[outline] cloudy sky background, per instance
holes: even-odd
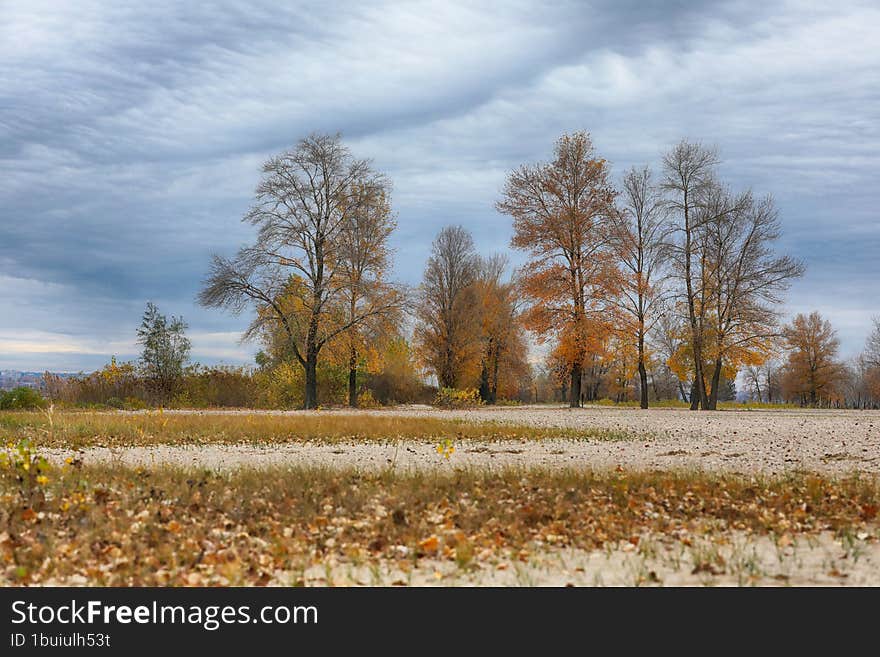
[[[790,294],[787,312],[818,310],[829,317],[841,334],[843,356],[862,349],[872,315],[880,314],[880,12],[875,3],[676,2],[428,3],[298,3],[281,10],[274,2],[199,3],[0,0],[0,369],[90,371],[113,355],[134,356],[134,333],[146,300],[190,322],[194,358],[203,362],[248,363],[255,348],[237,342],[248,319],[199,308],[193,301],[213,251],[229,255],[253,235],[239,220],[251,201],[261,162],[311,131],[341,132],[356,155],[369,158],[392,178],[399,228],[395,236],[397,278],[416,285],[433,237],[446,223],[466,224],[483,252],[507,249],[511,221],[492,209],[507,171],[519,164],[549,158],[554,140],[564,131],[589,130],[599,153],[611,161],[615,177],[634,164],[658,164],[662,152],[683,136],[718,145],[723,159],[722,174],[733,186],[776,196],[785,232],[781,248],[803,259],[809,268]]]

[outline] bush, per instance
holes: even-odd
[[[382,404],[377,400],[376,400],[371,391],[368,389],[361,392],[358,396],[358,407],[364,409],[374,409],[381,408]]]
[[[435,396],[433,404],[436,406],[446,408],[466,408],[479,406],[483,403],[480,398],[479,391],[475,388],[460,389],[448,388],[441,388]]]
[[[27,387],[19,387],[5,393],[0,394],[0,409],[5,410],[33,410],[43,408],[47,406],[46,400],[42,397],[38,391]]]

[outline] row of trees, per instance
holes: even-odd
[[[140,408],[157,404],[185,407],[235,407],[292,408],[303,404],[304,370],[295,363],[275,360],[262,351],[258,357],[258,367],[205,367],[189,362],[189,343],[183,318],[166,317],[150,302],[137,333],[143,351],[138,362],[117,362],[115,358],[99,372],[71,377],[44,374],[43,390],[52,401],[78,405],[107,405],[119,408]],[[839,340],[829,321],[815,313],[797,316],[782,329],[778,346],[785,359],[770,359],[743,369],[748,398],[756,402],[864,408],[880,405],[880,317],[876,320],[863,352],[846,363],[838,359]],[[508,304],[516,289],[512,280],[502,282],[503,260],[497,257],[483,260],[474,255],[480,276],[466,293],[483,294],[472,298],[480,320],[470,323],[471,362],[450,371],[471,373],[445,382],[448,386],[479,385],[479,395],[490,404],[500,399],[540,402],[566,399],[569,379],[565,363],[529,366],[520,359],[526,352],[523,342],[511,342],[511,336],[522,339],[516,308]],[[359,371],[358,387],[360,401],[367,405],[432,401],[435,391],[426,383],[418,365],[432,354],[417,356],[406,339],[391,333],[370,348],[377,351]],[[642,377],[625,362],[626,355],[613,350],[594,354],[583,375],[585,397],[593,401],[609,398],[615,402],[628,401],[639,395]],[[319,363],[317,390],[324,403],[342,403],[350,397],[350,360],[326,358]],[[654,400],[687,399],[687,394],[680,380],[660,357],[650,357],[646,369],[649,393]],[[19,389],[0,399],[0,408],[36,407],[44,402],[35,390]],[[662,352],[664,320],[646,335],[647,353]],[[723,379],[718,401],[731,401],[737,397],[733,380]],[[466,231],[446,229],[437,246],[446,245],[451,237],[469,243]],[[472,395],[446,395],[446,400],[471,402]],[[442,345],[436,334],[425,344]]]
[[[617,352],[618,379],[626,380],[633,363],[638,375],[641,407],[648,408],[649,333],[665,318],[673,347],[666,359],[680,379],[688,381],[691,408],[715,409],[723,387],[743,364],[763,362],[769,355],[777,327],[780,296],[803,270],[801,263],[772,251],[779,234],[778,217],[771,198],[756,198],[750,191],[735,193],[719,180],[715,151],[684,140],[664,156],[660,177],[646,167],[632,169],[623,176],[620,193],[612,186],[607,162],[596,155],[586,132],[563,136],[557,143],[552,162],[522,166],[509,175],[497,210],[513,217],[513,246],[527,253],[528,260],[520,274],[525,306],[524,323],[541,341],[553,343],[556,369],[568,373],[570,406],[582,404],[584,377],[609,350]]]
[[[202,304],[239,312],[253,308],[255,318],[244,337],[262,341],[261,366],[272,368],[293,363],[303,372],[303,407],[317,407],[320,362],[348,366],[348,403],[356,407],[364,373],[382,371],[389,341],[405,341],[407,319],[413,317],[411,345],[416,364],[445,388],[476,388],[486,403],[531,389],[538,400],[538,379],[528,361],[530,335],[549,351],[544,378],[556,384],[573,407],[602,394],[624,400],[637,392],[642,408],[652,397],[679,395],[694,409],[714,409],[730,392],[738,371],[745,368],[756,382],[787,348],[786,372],[805,372],[797,336],[802,317],[783,331],[779,314],[784,293],[805,268],[800,262],[774,251],[781,229],[773,199],[731,189],[720,178],[716,151],[684,140],[665,155],[658,173],[645,166],[627,171],[616,188],[607,162],[597,155],[586,132],[560,137],[551,162],[523,165],[509,174],[496,208],[513,219],[512,246],[526,255],[525,265],[511,273],[505,256],[477,254],[471,235],[462,226],[446,226],[435,238],[419,290],[410,291],[388,279],[392,266],[389,240],[396,223],[390,200],[391,182],[367,161],[354,158],[338,136],[313,135],[265,164],[254,205],[243,220],[258,228],[255,242],[228,259],[216,255],[199,299]],[[817,403],[826,398],[820,385],[804,392],[803,403]]]
[[[817,312],[807,315],[799,314],[782,330],[781,347],[786,356],[783,360],[769,359],[760,365],[748,367],[745,371],[751,397],[758,401],[775,402],[784,401],[801,405],[845,406],[859,408],[880,406],[880,318],[875,319],[872,331],[867,340],[864,351],[847,363],[839,359],[839,339],[831,323]]]

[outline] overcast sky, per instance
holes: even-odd
[[[719,146],[723,176],[734,186],[776,196],[785,232],[780,248],[805,260],[808,274],[791,291],[787,312],[819,310],[836,325],[845,357],[862,349],[872,315],[880,314],[880,10],[875,3],[676,2],[414,3],[161,2],[0,0],[0,369],[88,370],[99,367],[113,354],[126,358],[135,355],[134,333],[147,299],[190,322],[194,358],[203,362],[249,363],[254,348],[237,344],[247,319],[197,307],[194,298],[213,252],[230,255],[254,233],[239,221],[251,200],[262,161],[311,132],[341,132],[356,156],[368,157],[392,178],[399,228],[395,236],[397,278],[417,284],[433,236],[442,225],[459,222],[470,228],[481,251],[505,250],[511,233],[510,219],[492,209],[507,171],[521,163],[549,159],[554,141],[563,131],[588,130],[600,154],[610,160],[615,178],[633,164],[657,164],[662,153],[683,136]]]

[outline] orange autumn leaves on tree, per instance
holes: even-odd
[[[414,333],[414,343],[419,360],[426,370],[436,376],[440,388],[479,388],[481,401],[494,404],[499,395],[513,396],[519,391],[518,381],[527,379],[530,374],[526,359],[527,347],[519,317],[519,289],[512,279],[504,280],[508,260],[503,256],[481,257],[477,254],[470,233],[461,226],[448,226],[441,230],[434,241],[419,291],[419,301],[416,311],[417,322]]]
[[[609,245],[607,223],[613,212],[614,191],[609,181],[607,162],[596,156],[589,136],[585,131],[563,136],[556,142],[553,162],[522,166],[509,174],[497,210],[513,217],[514,231],[511,245],[528,253],[529,260],[521,271],[521,289],[530,306],[524,315],[524,324],[544,341],[554,336],[558,342],[556,352],[568,363],[570,371],[570,405],[579,406],[583,363],[592,342],[596,340],[596,321],[608,308],[607,299],[619,285],[619,272]]]
[[[784,329],[784,338],[789,354],[784,367],[782,382],[783,393],[788,399],[797,400],[804,404],[817,405],[821,402],[831,402],[838,394],[838,387],[845,375],[843,366],[837,359],[839,340],[830,322],[815,311],[807,315],[799,314]]]

